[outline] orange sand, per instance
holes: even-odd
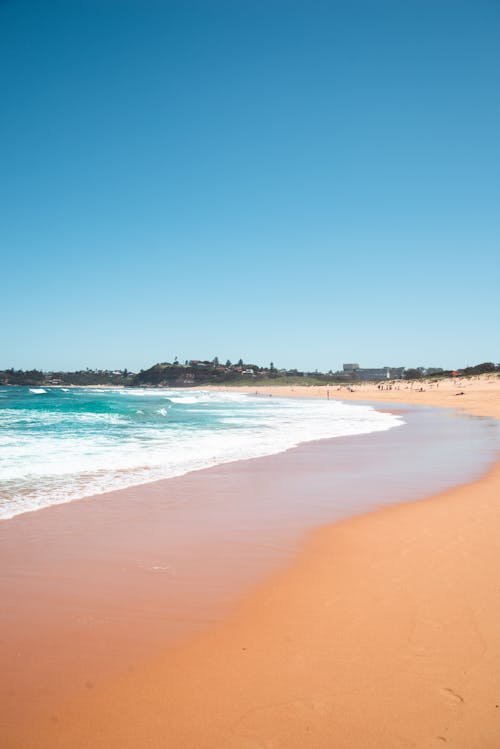
[[[155,663],[111,684],[106,690],[88,694],[61,709],[58,723],[38,731],[32,747],[170,747],[208,749],[298,748],[431,747],[447,744],[465,749],[497,749],[500,742],[500,621],[498,507],[500,472],[498,468],[479,483],[448,492],[427,502],[401,505],[315,532],[293,568],[265,583],[226,623],[184,647],[162,654]]]
[[[105,749],[151,748],[192,749],[381,749],[450,746],[466,749],[497,749],[500,745],[500,542],[500,468],[498,464],[483,479],[420,502],[394,506],[321,529],[311,534],[299,556],[288,569],[275,574],[251,593],[226,620],[187,642],[162,652],[99,686],[60,702],[59,709],[8,737],[7,749]],[[378,391],[381,400],[455,405],[455,398],[469,411],[500,417],[500,401],[497,383],[482,380],[459,396],[441,386],[439,392]],[[377,395],[364,386],[347,397],[375,400]]]

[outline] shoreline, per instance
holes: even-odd
[[[499,561],[493,542],[500,523],[495,501],[500,484],[498,464],[480,479],[417,502],[407,502],[323,526],[307,534],[306,542],[281,559],[277,569],[246,593],[234,611],[182,644],[169,646],[162,656],[158,640],[147,658],[133,664],[133,677],[125,673],[84,688],[82,693],[61,705],[61,713],[43,716],[23,735],[21,743],[8,742],[7,747],[135,747],[158,746],[251,748],[256,747],[362,747],[438,746],[449,740],[465,749],[495,746],[492,731],[499,729],[499,709],[481,715],[481,726],[464,719],[465,704],[489,703],[495,692],[493,665],[499,663],[493,625],[500,627],[498,597],[491,572]],[[479,673],[476,661],[482,659],[481,684],[474,683],[472,698],[456,669],[466,661],[468,669]],[[445,591],[432,571],[440,565],[446,570]],[[492,665],[490,674],[478,643],[481,639]],[[411,630],[411,653],[400,637]],[[393,401],[392,394],[384,391],[382,401]],[[447,644],[450,637],[455,644],[452,655]],[[436,689],[426,689],[436,676]],[[473,535],[481,528],[481,544]],[[410,594],[418,592],[418,607]],[[384,678],[385,665],[392,674]],[[365,391],[358,398],[369,401]]]
[[[265,396],[327,398],[349,401],[366,401],[398,404],[403,405],[425,405],[440,408],[453,408],[472,415],[489,417],[500,420],[500,376],[489,374],[472,377],[445,378],[434,383],[401,380],[384,383],[361,382],[348,385],[321,385],[301,386],[295,385],[279,386],[253,386],[242,387],[207,385],[203,389],[212,391],[255,393]]]
[[[87,501],[95,497],[132,488],[146,487],[150,484],[175,478],[212,467],[257,458],[280,454],[307,442],[354,434],[374,433],[399,426],[401,421],[390,409],[377,409],[385,417],[375,413],[371,419],[373,409],[351,404],[338,404],[339,425],[348,410],[355,417],[362,413],[365,418],[361,426],[356,425],[356,418],[350,428],[335,427],[337,415],[331,422],[322,404],[305,399],[291,409],[289,399],[281,398],[266,405],[274,421],[267,437],[265,425],[260,427],[256,436],[250,428],[244,428],[242,433],[231,439],[231,431],[226,433],[223,442],[224,430],[215,433],[215,445],[209,445],[205,435],[204,449],[200,455],[195,441],[191,440],[180,455],[180,464],[168,455],[172,446],[175,453],[175,443],[173,439],[160,445],[167,465],[140,466],[149,460],[145,448],[142,454],[138,453],[139,460],[111,471],[100,481],[87,480],[84,472],[80,475],[63,475],[59,481],[53,481],[39,493],[37,480],[33,479],[29,485],[20,487],[13,502],[0,496],[0,523],[26,513],[37,512],[51,506],[82,500]],[[175,403],[182,402],[182,391],[168,391]],[[281,414],[287,419],[290,409],[293,417],[287,423],[287,428],[279,427]],[[208,393],[196,390],[194,399],[211,399]],[[252,409],[255,404],[260,408],[260,399],[248,398]],[[245,402],[248,396],[242,393],[239,400]],[[152,393],[162,396],[162,390]],[[94,473],[99,473],[98,467],[94,466]],[[166,416],[165,409],[160,410]]]

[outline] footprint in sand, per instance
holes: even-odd
[[[464,698],[458,693],[452,689],[445,687],[440,690],[443,695],[449,700],[453,701],[456,704],[464,704]]]

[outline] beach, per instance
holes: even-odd
[[[363,382],[355,382],[344,384],[333,383],[329,385],[311,386],[290,385],[282,386],[263,386],[256,390],[262,395],[287,396],[323,398],[339,398],[346,401],[354,401],[387,402],[460,409],[467,413],[479,416],[490,416],[500,420],[500,381],[496,374],[471,377],[458,377],[418,381],[383,381],[379,383]],[[249,386],[236,388],[242,392],[254,393],[256,389]],[[217,390],[230,390],[235,388],[218,387]]]
[[[377,0],[301,2],[145,0],[0,0],[2,84],[2,332],[0,350],[0,749],[495,749],[500,749],[500,372],[498,317],[500,165],[498,97],[500,0],[480,3]]]
[[[498,747],[500,740],[500,592],[498,587],[500,511],[500,469],[497,463],[481,476],[418,501],[406,501],[327,524],[320,519],[300,536],[300,517],[286,536],[255,536],[263,527],[246,520],[230,540],[207,532],[212,523],[223,530],[228,497],[250,491],[266,497],[296,488],[296,496],[327,490],[327,445],[320,442],[281,454],[170,478],[186,531],[170,535],[183,571],[181,580],[163,561],[161,482],[23,515],[7,522],[2,557],[4,564],[3,599],[6,606],[1,651],[5,668],[1,741],[8,749],[62,747],[161,747],[215,749],[363,747]],[[475,416],[500,419],[499,378],[483,377],[477,380],[443,381],[437,386],[394,384],[389,391],[372,386],[262,389],[259,394],[389,402],[392,409],[409,404],[460,409]],[[183,509],[193,497],[217,497],[210,515],[196,526],[197,508]],[[148,519],[133,500],[136,492],[148,493]],[[131,549],[145,564],[129,564]],[[123,523],[116,527],[117,493]],[[218,580],[220,585],[201,586],[200,579]],[[204,560],[203,578],[196,572],[199,558]],[[246,559],[242,574],[233,561]],[[80,606],[80,623],[75,625],[75,606]],[[161,592],[176,591],[171,601]]]

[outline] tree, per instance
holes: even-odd
[[[219,366],[219,360],[217,356],[215,356],[212,362],[213,366],[215,367]]]
[[[270,371],[274,371],[275,367],[274,369],[274,363],[272,362],[270,362]]]
[[[404,375],[405,379],[418,379],[422,378],[422,373],[419,369],[413,368],[409,368],[411,369],[406,369]]]
[[[494,363],[490,362],[486,362],[470,367],[466,367],[463,371],[465,374],[470,375],[468,374],[477,375],[492,372],[494,372],[496,368]]]
[[[226,362],[225,366],[227,367],[231,367],[232,365],[230,360],[228,359]]]
[[[240,367],[243,367],[244,365],[244,363],[242,359],[240,358],[238,361],[237,365]]]

